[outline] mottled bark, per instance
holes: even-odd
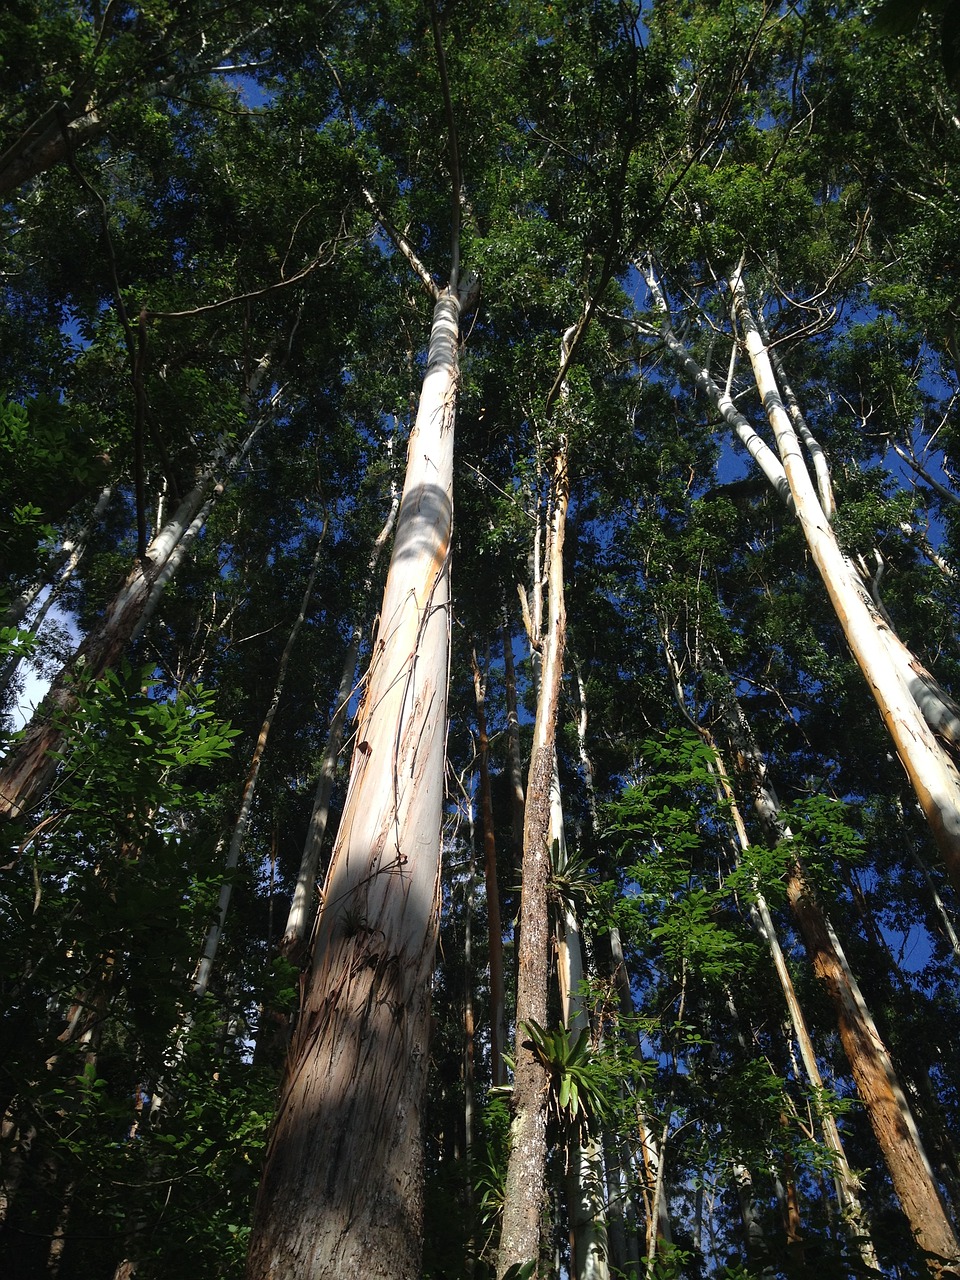
[[[449,551],[452,527],[452,468],[460,297],[448,289],[436,305],[427,366],[417,418],[409,443],[405,484],[344,809],[323,896],[313,968],[308,980],[257,1204],[247,1275],[252,1280],[310,1280],[355,1275],[411,1280],[420,1275],[422,1196],[421,1110],[427,1070],[430,991],[437,927],[448,648]]]
[[[565,611],[563,573],[563,547],[569,492],[565,438],[558,440],[551,462],[552,500],[547,548],[548,616],[541,644],[541,675],[526,796],[518,957],[516,1066],[513,1093],[513,1114],[502,1232],[496,1271],[501,1278],[511,1265],[538,1259],[546,1156],[546,1124],[550,1080],[544,1064],[531,1049],[523,1025],[534,1022],[546,1026],[549,961],[549,929],[547,891],[550,869],[550,794],[553,777],[557,711],[565,640]]]

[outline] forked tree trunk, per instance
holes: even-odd
[[[422,1199],[421,1109],[427,1069],[430,993],[437,928],[448,652],[449,555],[452,524],[452,474],[459,316],[470,297],[446,290],[437,301],[419,410],[409,443],[405,484],[345,804],[323,896],[315,952],[258,1198],[247,1274],[250,1280],[300,1280],[357,1275],[412,1280],[420,1274]]]
[[[541,1211],[544,1191],[549,1073],[530,1047],[525,1025],[535,1022],[546,1027],[550,940],[547,893],[550,868],[550,795],[553,776],[557,711],[562,673],[566,626],[563,575],[563,547],[569,492],[566,439],[563,435],[557,442],[551,462],[551,505],[547,551],[548,617],[541,643],[541,673],[525,805],[516,1018],[517,1026],[513,1106],[502,1231],[497,1266],[499,1280],[512,1265],[539,1259]],[[567,330],[563,344],[563,359],[572,330]]]
[[[779,457],[762,441],[728,395],[692,357],[672,329],[664,296],[650,268],[645,276],[663,320],[658,331],[681,370],[712,403],[751,454],[777,494],[795,511],[847,642],[869,686],[942,855],[953,884],[960,892],[960,773],[934,735],[960,736],[960,720],[955,706],[892,631],[868,597],[857,570],[840,549],[830,524],[833,502],[824,455],[806,427],[791,389],[785,388],[789,412],[778,386],[769,350],[748,304],[741,271],[735,272],[730,284],[734,305],[763,404],[776,439]],[[810,455],[819,482],[816,489],[803,457],[801,437]]]
[[[856,582],[852,565],[840,548],[804,462],[797,433],[781,397],[767,347],[749,307],[741,271],[737,269],[731,281],[734,310],[739,321],[761,399],[777,441],[777,447],[801,528],[848,644],[870,688],[937,843],[954,886],[960,891],[960,776],[955,765],[938,742],[926,718],[923,700],[940,702],[932,679],[921,668],[904,671],[898,653],[905,648],[886,628],[879,626]]]
[[[890,1056],[868,1008],[835,931],[805,876],[799,860],[791,859],[786,872],[787,897],[818,979],[824,984],[832,1002],[841,1040],[858,1090],[901,1205],[917,1244],[933,1277],[960,1276],[960,1242],[947,1215],[913,1116]],[[728,723],[741,766],[752,780],[757,812],[769,841],[789,840],[790,832],[780,824],[778,799],[766,778],[762,760],[741,711],[735,725]]]

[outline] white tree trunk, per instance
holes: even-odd
[[[307,945],[317,911],[317,883],[321,849],[326,831],[337,762],[341,748],[349,703],[354,690],[354,681],[364,626],[362,616],[354,626],[341,674],[334,713],[329,729],[314,798],[310,822],[285,928],[279,947],[280,952],[296,962]],[[399,495],[395,493],[386,519],[374,543],[369,562],[363,593],[364,599],[370,594],[377,565],[394,526],[399,505]]]
[[[262,417],[251,429],[240,448],[229,456],[229,442],[224,438],[195,485],[147,549],[144,561],[136,561],[120,591],[108,605],[104,617],[58,674],[19,741],[0,765],[0,817],[17,818],[40,800],[50,784],[57,767],[52,754],[62,746],[67,719],[77,706],[75,686],[78,679],[96,679],[117,662],[136,632],[156,586],[167,584],[184,557],[180,547],[199,517],[204,518],[210,507],[210,488],[215,485],[213,497],[220,495],[226,486],[226,479],[246,456],[266,419]],[[224,478],[217,483],[217,475],[225,458]]]
[[[610,1280],[606,1216],[606,1192],[602,1154],[593,1118],[583,1122],[579,1136],[569,1141],[567,1191],[575,1270],[578,1280]],[[581,988],[585,978],[581,930],[574,905],[566,900],[562,904],[562,921],[557,932],[557,967],[564,1024],[572,1040],[589,1027],[589,1016]],[[562,874],[567,862],[562,800],[555,756],[551,795],[550,843],[557,871]]]
[[[840,549],[804,463],[797,434],[781,398],[767,348],[748,304],[742,275],[738,269],[730,282],[733,301],[760,395],[770,423],[801,527],[812,557],[822,577],[846,640],[866,679],[932,831],[954,885],[960,890],[960,775],[930,729],[907,684],[892,661],[890,647],[878,627],[853,576],[852,566]]]
[[[409,442],[405,485],[344,808],[321,905],[314,964],[289,1060],[288,1076],[266,1158],[248,1265],[248,1280],[295,1280],[354,1275],[412,1280],[420,1274],[422,1202],[421,1106],[427,1071],[430,992],[437,927],[448,655],[449,556],[452,527],[452,476],[460,296],[447,289],[436,305],[419,411]]]

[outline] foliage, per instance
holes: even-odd
[[[738,261],[811,437],[828,461],[838,506],[830,527],[920,667],[960,698],[956,383],[960,362],[956,1],[772,5],[762,0],[591,2],[350,6],[11,0],[0,17],[0,654],[51,675],[79,637],[95,636],[137,556],[138,520],[152,537],[201,480],[210,500],[141,637],[126,637],[103,673],[76,669],[52,788],[2,833],[0,1177],[9,1196],[0,1268],[20,1276],[240,1276],[264,1142],[303,975],[276,956],[345,654],[355,625],[363,638],[349,711],[361,697],[385,561],[370,580],[369,550],[403,470],[432,304],[407,254],[442,284],[451,247],[451,124],[459,140],[461,256],[483,288],[463,342],[459,396],[442,946],[434,976],[424,1275],[491,1274],[506,1187],[510,1109],[492,1081],[486,892],[500,894],[509,1023],[520,867],[509,730],[527,752],[538,677],[517,606],[517,584],[535,609],[551,500],[544,462],[566,437],[571,495],[564,568],[569,637],[557,737],[567,856],[553,850],[550,893],[582,930],[585,1030],[564,1029],[552,973],[546,1023],[514,1026],[551,1077],[545,1255],[573,1275],[570,1152],[588,1131],[604,1148],[610,1219],[645,1257],[658,1166],[675,1242],[657,1238],[650,1276],[855,1275],[863,1261],[841,1229],[822,1117],[837,1114],[884,1274],[923,1274],[845,1054],[829,993],[817,983],[787,891],[797,861],[849,957],[944,1185],[960,1183],[956,897],[795,520],[709,395],[671,355],[646,270],[659,282],[677,341],[771,449],[775,441],[730,309],[729,274]],[[326,527],[313,602],[276,710],[239,866],[225,871],[223,856],[321,523]],[[469,656],[485,652],[494,830],[481,833]],[[776,932],[824,1083],[807,1080],[761,918],[761,899]],[[195,964],[231,890],[207,996],[190,996]],[[324,855],[330,848],[357,743],[339,756]],[[579,327],[563,396],[554,395],[561,333]],[[782,1208],[798,1204],[806,1261],[786,1238]],[[508,704],[504,644],[518,665],[518,724]],[[446,111],[430,17],[435,17],[452,93]],[[481,886],[481,835],[494,836],[497,864]],[[759,813],[761,769],[777,816]],[[224,460],[256,424],[260,431],[244,455]],[[36,589],[30,613],[5,612]]]

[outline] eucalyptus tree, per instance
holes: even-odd
[[[460,268],[461,173],[456,127],[438,17],[431,15],[431,27],[448,132],[452,218],[448,283],[442,290],[429,282],[435,305],[418,414],[411,430],[395,539],[359,722],[348,791],[324,890],[311,972],[291,1053],[291,1067],[268,1149],[247,1274],[305,1276],[362,1269],[371,1274],[414,1275],[419,1270],[422,1173],[420,1169],[421,1111],[426,1078],[430,983],[436,937],[444,757],[454,433],[460,317],[477,304],[477,279]]]

